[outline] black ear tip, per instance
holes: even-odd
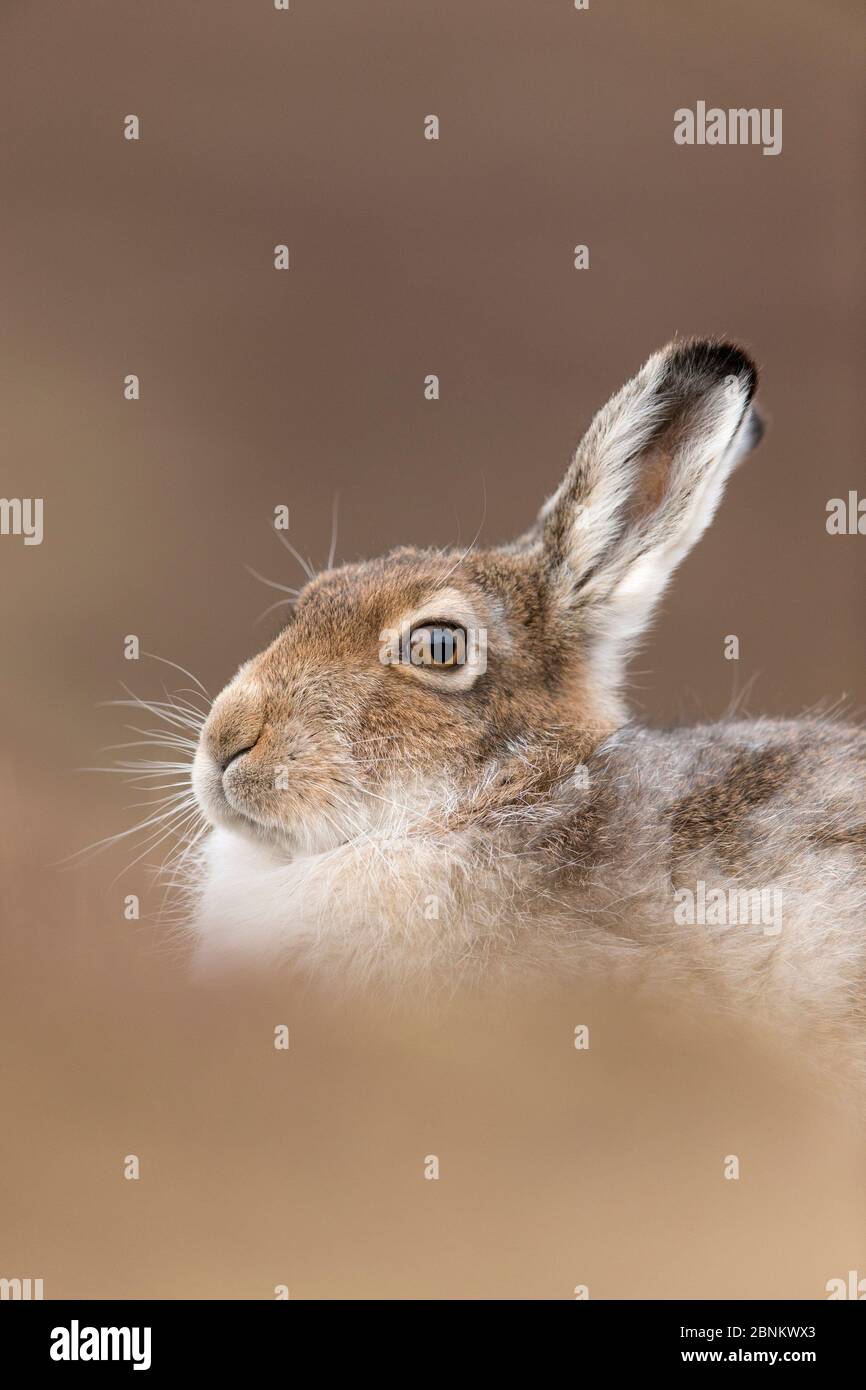
[[[758,384],[758,369],[752,358],[740,346],[727,340],[711,339],[691,339],[673,344],[669,350],[665,366],[665,385],[691,394],[702,392],[730,377],[735,377],[745,384],[749,400],[754,395]]]

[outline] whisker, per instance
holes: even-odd
[[[270,605],[256,618],[254,625],[255,627],[266,617],[277,608],[285,606],[289,606],[295,602],[295,599],[291,598],[287,599],[281,599]]]
[[[172,791],[179,795],[181,791],[190,792],[190,783],[189,779],[177,782],[150,784],[144,784],[140,778],[135,778],[126,784],[132,787],[139,788],[151,792],[166,790]],[[150,802],[136,803],[138,805],[158,804],[152,799]]]
[[[185,711],[201,725],[205,722],[209,711],[203,711],[193,705],[187,700],[179,698],[179,693],[169,696],[169,692],[165,691],[170,703],[171,707],[179,711]]]
[[[255,578],[260,582],[271,588],[287,594],[294,598],[298,597],[301,591],[297,589],[274,580],[268,579],[250,565],[244,565],[245,569]]]
[[[60,862],[65,862],[86,855],[90,855],[150,828],[156,826],[161,822],[170,819],[178,813],[179,807],[169,807],[134,826],[103,838],[77,851]]]
[[[333,567],[335,557],[337,541],[338,516],[339,508],[339,493],[335,494],[332,509],[332,531],[331,540],[326,568],[329,570]]]
[[[269,529],[273,531],[279,541],[289,552],[301,567],[304,571],[308,579],[312,582],[316,577],[316,572],[309,560],[304,558],[288,539],[282,531],[275,528],[268,523]]]
[[[206,688],[191,671],[177,663],[149,652],[143,652],[142,655],[170,666],[189,678],[199,689],[210,703],[211,698]]]
[[[145,858],[145,856],[173,834],[177,834],[180,828],[200,814],[196,805],[173,824],[169,823],[162,832],[157,834],[156,838],[151,838],[139,855],[119,873],[112,882],[115,883]]]
[[[444,578],[446,582],[447,580],[474,549],[482,531],[486,517],[487,500],[486,495],[486,486],[482,479],[482,516],[474,537],[472,541],[447,572]]]
[[[176,736],[171,739],[165,738],[146,738],[103,746],[101,751],[106,752],[123,750],[128,748],[143,747],[161,747],[172,748],[178,751],[194,750],[197,746],[197,740],[189,739]]]
[[[127,692],[130,700],[121,700],[117,699],[100,702],[101,706],[136,707],[142,709],[176,728],[200,730],[204,720],[196,720],[173,704],[160,701],[148,701],[136,696],[124,682],[119,682],[121,688]]]
[[[196,737],[192,738],[176,729],[167,730],[159,729],[154,730],[126,724],[122,727],[127,731],[141,734],[147,740],[156,746],[178,747],[182,746],[196,748],[200,730],[195,730]]]

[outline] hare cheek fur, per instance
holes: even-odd
[[[246,664],[216,701],[201,736],[194,772],[195,792],[212,827],[197,867],[194,931],[201,966],[245,960],[270,965],[285,961],[332,973],[338,980],[449,989],[459,982],[539,972],[618,970],[705,988],[726,1004],[829,1022],[860,1017],[866,964],[864,881],[866,735],[830,720],[731,722],[665,733],[631,724],[621,696],[626,664],[673,572],[712,520],[729,474],[761,437],[753,400],[758,375],[747,355],[728,342],[674,342],[649,360],[594,418],[561,484],[524,536],[500,548],[449,553],[403,549],[382,559],[329,571],[303,589],[291,623],[267,650]],[[431,672],[381,658],[382,634],[428,621],[486,633],[486,669]],[[780,919],[682,924],[676,914],[677,893],[772,894]]]

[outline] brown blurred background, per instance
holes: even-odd
[[[279,626],[254,620],[273,597],[243,567],[295,585],[300,574],[266,528],[277,503],[291,507],[291,539],[319,565],[328,553],[333,495],[341,495],[340,560],[413,543],[502,539],[523,528],[557,480],[590,415],[651,351],[675,334],[731,334],[757,355],[770,430],[759,452],[736,477],[713,529],[684,567],[634,675],[635,706],[657,722],[717,717],[749,683],[748,711],[793,714],[823,698],[863,700],[863,538],[826,535],[825,502],[863,485],[858,194],[858,6],[838,0],[673,0],[572,7],[570,0],[293,0],[286,14],[266,0],[88,0],[76,5],[7,0],[2,12],[3,495],[45,498],[45,543],[0,537],[2,1036],[0,1277],[44,1277],[46,1296],[267,1298],[284,1282],[296,1298],[568,1298],[583,1283],[594,1297],[822,1297],[826,1280],[866,1266],[864,1155],[851,1104],[808,1076],[805,1062],[738,1028],[658,1018],[647,1003],[596,993],[580,981],[547,1001],[480,1002],[417,1022],[323,999],[287,980],[197,989],[150,918],[159,900],[130,847],[72,871],[58,860],[131,822],[131,791],[75,771],[121,737],[122,716],[98,705],[130,677],[123,636],[189,668],[214,692]],[[676,147],[672,112],[696,103],[783,108],[783,149]],[[142,661],[132,683],[158,697],[166,669]],[[123,895],[140,893],[146,920],[124,921]],[[590,1052],[573,1050],[575,1024],[591,1025]],[[291,1051],[273,1051],[275,1024],[290,1025]],[[291,271],[273,270],[274,244],[289,244]],[[589,244],[590,270],[571,268],[575,244]],[[740,636],[741,661],[723,660],[725,635]],[[123,400],[126,374],[140,375],[141,400]],[[742,1180],[722,1180],[729,1153],[740,1155]],[[125,115],[140,116],[141,140],[123,140]],[[440,375],[441,400],[424,401],[426,374]],[[140,1182],[121,1176],[128,1153],[140,1155]],[[425,115],[441,118],[440,141],[423,139]],[[428,1153],[441,1161],[439,1182],[422,1178]]]

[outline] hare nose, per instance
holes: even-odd
[[[217,701],[203,733],[203,740],[208,752],[223,774],[236,760],[253,749],[258,743],[264,730],[264,710],[247,698],[239,698],[232,693],[228,693]]]

